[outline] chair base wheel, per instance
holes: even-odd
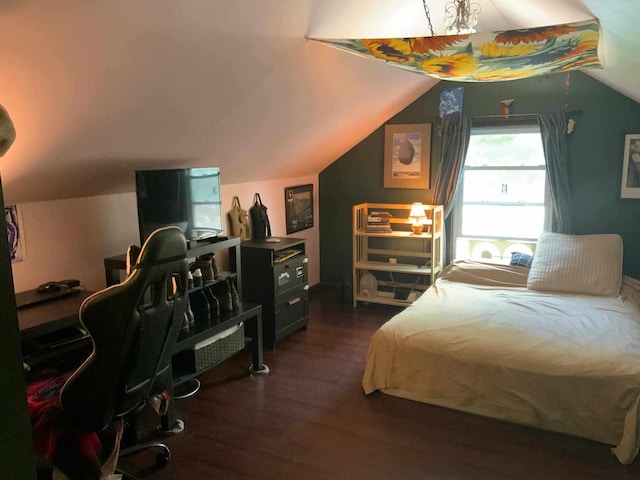
[[[169,453],[168,451],[157,454],[155,460],[157,466],[159,467],[163,467],[165,466],[169,463],[170,459],[170,452]]]

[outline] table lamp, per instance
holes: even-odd
[[[423,234],[422,233],[424,225],[427,221],[427,217],[425,211],[424,205],[419,202],[414,202],[412,206],[408,220],[413,223],[411,227],[414,234],[417,235]]]

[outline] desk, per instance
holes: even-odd
[[[78,314],[80,306],[84,300],[94,292],[90,291],[76,290],[63,297],[42,301],[42,302],[19,308],[17,312],[20,333],[23,341],[47,334],[63,328],[79,324]]]
[[[23,352],[23,359],[26,369],[54,361],[63,359],[73,353],[89,347],[91,342],[89,337],[81,335],[81,331],[77,329],[77,335],[66,342],[61,339],[57,345],[48,341],[48,336],[53,336],[71,327],[79,326],[79,319],[78,312],[83,301],[94,292],[90,291],[75,290],[62,297],[54,298],[19,308],[17,312]]]
[[[56,333],[70,327],[79,326],[79,310],[83,300],[95,292],[77,290],[65,296],[31,305],[18,309],[18,319],[23,347],[24,362],[30,366],[47,363],[54,359],[62,359],[74,352],[79,352],[84,348],[89,348],[91,344],[90,336],[86,336],[70,342],[65,342],[59,346],[54,345],[37,345],[37,340]],[[249,370],[256,373],[267,373],[268,369],[263,363],[262,326],[262,306],[253,304],[241,303],[238,309],[228,313],[223,313],[217,325],[196,323],[195,327],[188,332],[181,333],[173,350],[174,354],[192,347],[199,342],[242,322],[247,326],[246,331],[251,340],[252,364]],[[170,400],[167,414],[162,417],[161,422],[164,430],[173,430],[176,424],[174,409],[172,385],[168,385]],[[196,376],[195,372],[190,376]]]

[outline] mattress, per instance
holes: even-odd
[[[631,463],[638,452],[638,406],[640,392],[640,282],[625,276],[619,296],[610,297],[543,292],[526,289],[528,268],[466,261],[455,263],[446,268],[440,279],[415,302],[383,325],[374,335],[368,351],[362,383],[365,393],[380,390],[388,394],[591,439],[615,446],[613,452],[621,463]]]

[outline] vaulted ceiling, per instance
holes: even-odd
[[[16,143],[0,161],[5,202],[18,203],[128,192],[133,191],[134,169],[188,166],[221,166],[224,184],[303,176],[316,174],[437,83],[433,79],[333,49],[305,37],[349,38],[422,36],[429,35],[422,0],[186,0],[113,0],[98,2],[71,0],[0,0],[0,102],[11,115],[17,131]],[[603,28],[601,50],[605,68],[586,73],[640,102],[640,38],[635,31],[640,22],[640,3],[630,0],[474,0],[482,6],[478,31],[488,31],[558,24],[598,17]],[[436,34],[444,34],[444,0],[427,0]]]

